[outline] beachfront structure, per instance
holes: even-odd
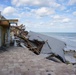
[[[1,11],[0,14],[0,48],[2,46],[6,46],[10,44],[10,25],[12,24],[16,24],[17,26],[18,20],[19,19],[7,19],[3,16],[1,15]]]

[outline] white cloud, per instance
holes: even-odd
[[[67,8],[65,6],[61,5],[60,8],[60,10],[65,10]]]
[[[31,13],[27,12],[20,12],[22,13],[18,13],[14,14],[16,15],[20,18],[30,17],[31,15]]]
[[[64,23],[70,22],[70,19],[69,18],[65,18],[61,21]]]
[[[56,12],[52,9],[45,7],[40,7],[42,8],[32,10],[32,12],[36,14],[38,16],[42,17],[50,15],[55,13]]]
[[[76,4],[76,0],[69,0],[68,6],[69,5],[71,5]]]
[[[25,4],[25,6],[29,5],[30,6],[34,5],[38,5],[42,4],[42,1],[38,0],[32,1],[34,0],[12,0],[12,4],[18,6],[24,6]]]
[[[61,4],[54,2],[50,2],[50,5],[49,6],[57,8],[61,6]]]
[[[72,13],[74,14],[72,15],[76,16],[76,11]]]
[[[71,19],[65,16],[60,15],[56,15],[51,18],[53,18],[53,22],[56,23],[66,23],[70,22]]]
[[[3,14],[6,15],[15,13],[16,9],[13,7],[9,6],[5,8],[4,7]]]
[[[27,5],[32,6],[46,6],[59,7],[61,5],[57,3],[56,0],[13,0],[11,1],[13,5],[18,6],[29,6]]]
[[[62,18],[58,15],[53,16],[54,19],[60,19]]]
[[[70,12],[72,10],[70,9],[68,10],[66,10],[66,12]]]

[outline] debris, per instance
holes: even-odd
[[[45,43],[42,48],[41,51],[41,53],[48,54],[55,54],[53,55],[60,57],[58,58],[64,62],[65,62],[65,59],[63,49],[65,47],[65,43],[59,40],[52,37],[51,37],[37,33],[33,32],[29,32],[28,36],[30,36],[29,39],[30,40],[36,40],[37,39],[39,41],[44,41]]]
[[[24,48],[26,48],[26,46],[24,45],[25,44],[21,42],[20,45]]]
[[[17,46],[16,40],[14,40],[14,46]]]
[[[14,46],[20,45],[21,46],[24,48],[27,48],[25,47],[30,48],[28,49],[39,55],[40,54],[48,54],[53,55],[54,53],[54,57],[58,58],[59,59],[63,62],[65,62],[65,59],[63,49],[65,47],[65,43],[57,39],[47,36],[37,33],[33,32],[29,32],[25,31],[25,27],[23,24],[19,26],[12,26],[11,29],[11,34],[13,31],[14,35]],[[21,41],[22,40],[24,41]]]

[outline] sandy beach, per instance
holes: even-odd
[[[0,75],[76,75],[76,71],[74,70],[76,70],[76,66],[71,65],[73,64],[67,64],[69,65],[62,63],[57,63],[47,59],[40,55],[36,55],[32,52],[27,49],[28,48],[25,49],[21,47],[11,47],[7,49],[9,50],[1,53],[0,54]]]

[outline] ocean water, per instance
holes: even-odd
[[[66,43],[67,46],[66,46],[65,50],[75,50],[76,52],[76,33],[53,33],[49,32],[46,32],[42,33],[42,34],[50,36],[58,39],[61,40]]]

